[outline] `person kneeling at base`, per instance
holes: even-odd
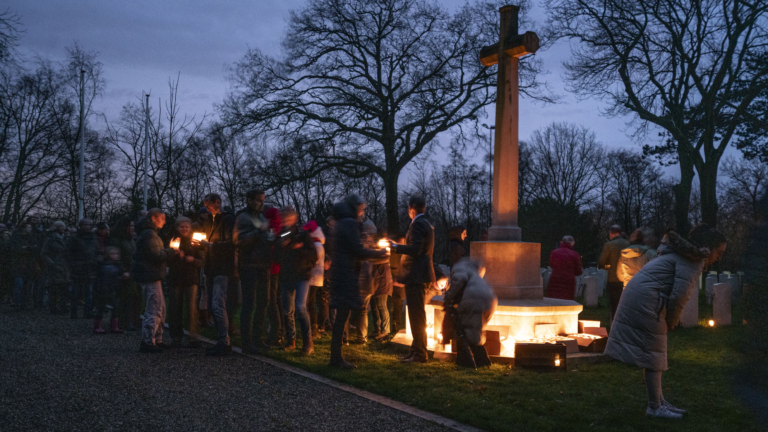
[[[443,344],[450,342],[452,334],[457,348],[456,365],[475,368],[479,367],[490,366],[491,362],[483,345],[485,342],[484,329],[496,309],[498,301],[491,287],[483,278],[485,270],[477,261],[466,258],[459,261],[453,268],[450,286],[444,297],[445,318],[443,322]]]

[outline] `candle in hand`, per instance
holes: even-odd
[[[178,249],[180,246],[180,240],[178,239],[172,239],[170,243],[170,247],[174,249]]]
[[[192,239],[197,241],[206,240],[206,234],[195,232],[197,233],[193,233]]]
[[[387,252],[388,251],[390,250],[389,243],[386,239],[380,239],[377,244],[379,248],[386,248]]]

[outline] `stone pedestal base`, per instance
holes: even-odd
[[[470,246],[470,257],[482,261],[486,268],[486,274],[484,278],[493,288],[500,301],[506,299],[512,300],[521,299],[528,299],[539,300],[543,298],[543,288],[541,284],[540,263],[541,245],[537,243],[493,241],[486,242],[472,242]]]
[[[559,336],[579,333],[578,316],[584,307],[575,301],[547,298],[543,298],[539,300],[504,300],[500,299],[497,308],[488,325],[505,327],[509,328],[508,337],[518,340],[532,339],[536,337],[535,333],[537,326],[545,324],[554,325],[554,333]]]

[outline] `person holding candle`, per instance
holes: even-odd
[[[272,240],[269,229],[269,223],[262,213],[264,208],[265,194],[264,190],[248,190],[246,194],[247,207],[239,211],[236,216],[233,238],[236,248],[238,268],[242,289],[242,305],[240,320],[242,347],[243,351],[249,354],[257,354],[269,348],[262,340],[262,331],[266,316],[269,299],[269,284],[270,252]]]
[[[408,315],[413,336],[413,340],[410,354],[400,361],[407,362],[428,363],[427,341],[427,325],[425,305],[429,301],[428,296],[432,285],[436,283],[442,288],[447,282],[447,278],[438,271],[440,278],[436,277],[433,261],[434,237],[434,229],[425,217],[426,205],[424,197],[420,195],[413,195],[409,200],[408,214],[412,221],[406,234],[406,244],[391,243],[391,247],[395,252],[403,255],[398,277],[399,281],[404,284],[408,310]]]
[[[367,203],[362,197],[356,194],[351,194],[345,200],[334,205],[334,218],[336,222],[332,232],[333,255],[330,269],[331,295],[330,307],[336,310],[332,333],[330,366],[346,369],[354,369],[355,365],[346,361],[342,356],[342,349],[345,327],[352,311],[359,309],[362,305],[359,287],[359,274],[360,270],[359,261],[385,257],[389,252],[385,249],[378,250],[365,248],[361,241],[359,218],[364,214]]]
[[[199,245],[193,241],[192,224],[190,219],[185,217],[179,217],[175,219],[176,235],[171,245],[176,247],[180,253],[169,260],[168,284],[170,301],[169,308],[169,329],[173,342],[171,346],[175,348],[180,347],[184,335],[183,318],[183,312],[186,306],[189,323],[189,331],[197,334],[198,316],[198,290],[199,272],[203,264],[204,253]],[[197,343],[188,343],[188,347],[196,347]]]
[[[145,218],[141,219],[138,223],[139,234],[137,239],[136,250],[130,271],[130,275],[137,283],[141,284],[145,302],[145,309],[142,327],[142,339],[139,351],[143,353],[161,353],[163,346],[163,335],[166,313],[166,306],[162,288],[162,281],[166,274],[167,262],[178,253],[174,248],[163,248],[163,242],[156,232],[166,224],[166,214],[157,207],[149,210]]]
[[[227,309],[227,299],[230,282],[235,277],[235,248],[233,240],[233,233],[236,216],[222,208],[221,198],[216,192],[204,196],[204,204],[209,213],[202,218],[202,231],[206,236],[207,240],[200,240],[200,244],[207,248],[205,264],[206,288],[209,295],[209,304],[213,314],[218,336],[218,341],[216,345],[206,350],[206,355],[215,356],[226,356],[232,353],[229,335],[229,319]]]
[[[678,324],[684,308],[697,284],[703,268],[718,261],[726,249],[726,239],[721,233],[702,223],[693,228],[686,240],[674,231],[668,233],[667,242],[661,250],[659,256],[648,263],[628,282],[619,302],[604,354],[626,363],[643,368],[649,401],[645,415],[652,417],[679,419],[687,411],[676,408],[664,399],[661,385],[662,372],[668,369],[667,358],[667,332]]]

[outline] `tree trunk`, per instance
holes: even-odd
[[[400,228],[399,224],[398,193],[398,184],[399,172],[390,172],[388,171],[386,176],[383,178],[385,186],[385,191],[387,230],[388,234],[390,238],[395,238],[399,233]]]
[[[704,167],[699,174],[701,198],[702,221],[714,229],[717,225],[717,215],[718,211],[717,194],[717,169],[719,161],[709,157],[708,160],[704,163]]]
[[[673,186],[675,197],[674,213],[676,224],[676,229],[679,234],[686,238],[690,229],[690,224],[688,215],[690,204],[690,198],[692,187],[692,183],[694,176],[693,162],[685,151],[681,150],[682,144],[679,144],[678,149],[681,177],[679,184]]]

